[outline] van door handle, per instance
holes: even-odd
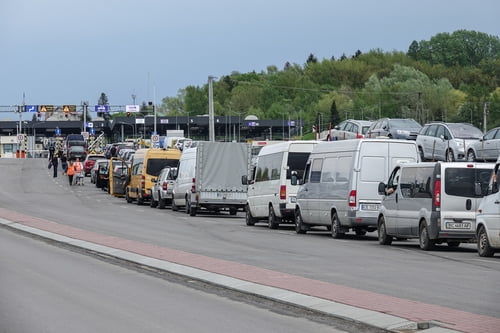
[[[472,202],[471,199],[467,199],[466,202],[466,209],[469,210],[470,210],[472,206]]]

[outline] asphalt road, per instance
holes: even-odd
[[[327,325],[307,320],[300,316],[296,318],[205,292],[104,262],[100,260],[25,237],[4,229],[0,229],[0,332],[244,332],[344,332]]]
[[[489,258],[479,258],[474,244],[461,245],[458,249],[450,249],[443,245],[435,251],[427,252],[419,250],[417,241],[396,242],[389,247],[378,245],[375,233],[359,237],[352,235],[343,240],[333,240],[326,231],[309,232],[305,235],[296,235],[292,227],[281,227],[277,230],[270,230],[262,224],[251,227],[245,225],[243,212],[234,217],[224,214],[190,216],[184,213],[158,209],[126,203],[124,199],[112,197],[91,185],[87,176],[85,186],[69,187],[65,177],[51,178],[45,160],[18,160],[0,159],[0,207],[88,230],[180,250],[243,263],[392,296],[434,304],[478,314],[500,318],[500,256]]]

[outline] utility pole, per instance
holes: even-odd
[[[209,76],[208,79],[209,99],[209,141],[214,143],[215,139],[214,116],[213,95],[213,80],[217,77],[211,76]]]
[[[483,132],[486,133],[487,131],[487,117],[489,113],[489,103],[487,102],[484,103],[483,112]]]

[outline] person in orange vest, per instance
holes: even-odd
[[[73,178],[75,173],[75,169],[72,161],[70,161],[67,167],[67,172],[66,170],[68,177],[69,181],[69,185],[71,186],[73,182]]]

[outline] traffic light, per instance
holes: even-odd
[[[127,117],[130,117],[131,113],[132,112],[128,112],[126,113]]]

